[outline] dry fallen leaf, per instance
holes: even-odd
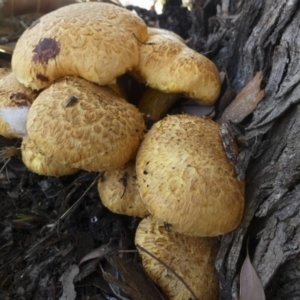
[[[96,249],[92,251],[83,257],[80,261],[78,265],[80,266],[83,262],[96,258],[104,258],[104,256],[118,249],[118,244],[116,240],[112,240],[107,244],[103,245]]]
[[[225,110],[222,115],[218,122],[223,122],[230,121],[234,123],[239,123],[247,116],[254,111],[258,103],[263,99],[265,95],[265,91],[260,89],[261,82],[263,77],[262,71],[259,71],[253,78],[241,91]]]
[[[239,300],[265,300],[265,295],[263,287],[261,282],[256,272],[251,263],[248,251],[248,248],[247,250],[247,255],[241,269],[240,278],[240,296]]]
[[[139,300],[141,299],[146,300],[150,300],[154,299],[159,300],[167,300],[166,296],[160,291],[154,283],[148,276],[140,264],[134,261],[125,255],[121,256],[113,255],[107,255],[106,258],[110,265],[114,268],[115,272],[114,275],[105,271],[103,273],[103,278],[109,283],[111,287],[114,291],[121,290],[131,298],[129,299]],[[116,295],[120,296],[117,291]]]

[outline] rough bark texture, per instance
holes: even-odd
[[[219,11],[215,17],[210,18],[210,31],[207,37],[198,35],[196,31],[192,32],[191,44],[209,55],[217,64],[220,69],[227,71],[231,88],[238,93],[254,76],[256,72],[262,70],[264,75],[263,85],[266,95],[251,117],[234,127],[241,149],[238,159],[237,168],[239,175],[246,178],[246,205],[244,219],[238,229],[231,233],[223,236],[221,246],[216,265],[220,277],[221,299],[237,299],[239,290],[238,281],[239,272],[245,256],[245,244],[248,239],[252,262],[255,267],[265,289],[267,299],[300,299],[300,201],[300,82],[300,46],[300,0],[250,0],[246,1],[224,0],[219,3]],[[197,42],[201,38],[207,42],[201,48]],[[217,1],[206,1],[217,5]]]

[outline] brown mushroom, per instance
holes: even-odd
[[[235,229],[239,224],[243,215],[244,201],[244,182],[237,179],[234,167],[227,159],[219,133],[219,124],[209,119],[186,115],[171,115],[154,124],[145,137],[139,149],[136,160],[136,169],[138,181],[143,201],[152,216],[158,220],[169,224],[171,229],[183,234],[202,236],[217,236]]]
[[[12,59],[12,70],[20,82],[34,89],[40,89],[50,85],[54,80],[68,75],[81,77],[87,80],[103,85],[110,83],[118,76],[130,70],[137,65],[139,57],[138,48],[139,41],[145,41],[147,37],[147,26],[138,16],[124,8],[106,3],[90,2],[86,3],[77,3],[63,7],[43,16],[23,33],[16,45]]]
[[[6,75],[0,79],[0,134],[8,138],[14,138],[21,137],[26,135],[26,126],[27,114],[30,106],[37,96],[38,94],[30,88],[26,87],[19,82],[11,71],[7,75],[7,70],[2,72]]]
[[[158,101],[153,102],[154,108],[148,113],[148,109],[152,105],[147,103],[151,101],[151,97],[146,96],[142,97],[139,106],[142,112],[150,115],[154,112],[154,116],[163,116],[167,110],[166,105],[169,107],[175,103],[178,98],[178,94],[184,95],[197,101],[203,105],[213,105],[219,96],[221,85],[220,75],[214,63],[202,55],[186,46],[184,42],[178,36],[173,33],[160,32],[152,29],[148,29],[148,38],[145,43],[140,43],[140,57],[138,66],[130,73],[137,79],[143,82],[148,86],[163,93],[169,93],[174,96],[168,96],[169,98],[163,105]],[[164,98],[160,95],[160,99]]]
[[[103,205],[113,212],[118,214],[122,214],[137,217],[144,217],[149,214],[141,198],[137,181],[135,169],[135,161],[130,161],[122,168],[118,170],[109,171],[105,172],[98,182],[98,191]]]
[[[76,77],[66,77],[55,82],[48,88],[41,92],[31,107],[28,116],[27,127],[29,136],[46,156],[63,164],[67,164],[73,168],[82,169],[89,171],[100,171],[118,169],[135,156],[144,133],[145,125],[142,115],[137,108],[119,96],[109,88],[97,85]]]
[[[143,263],[144,268],[149,275],[167,295],[172,300],[184,300],[188,299],[199,300],[218,300],[218,281],[217,274],[214,268],[214,262],[219,248],[217,239],[210,237],[197,237],[184,235],[171,231],[167,231],[164,226],[151,217],[147,217],[141,221],[136,231],[135,242]]]
[[[43,154],[35,143],[28,137],[24,137],[22,141],[21,148],[22,160],[25,165],[33,172],[40,175],[53,176],[58,177],[73,174],[79,170],[71,167],[65,164],[62,164],[53,159],[51,159]]]

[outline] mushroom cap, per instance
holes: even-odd
[[[186,115],[171,115],[154,124],[145,137],[138,151],[136,161],[136,171],[142,199],[150,213],[155,218],[171,225],[171,229],[180,233],[199,236],[217,236],[235,229],[239,224],[243,215],[244,199],[244,182],[237,179],[234,168],[227,159],[219,133],[219,124],[209,119]]]
[[[105,172],[98,182],[98,191],[103,205],[113,212],[118,214],[122,214],[142,218],[149,214],[141,198],[139,191],[139,187],[137,181],[135,169],[135,161],[129,161],[125,166],[118,170],[114,170]]]
[[[166,93],[177,93],[184,94],[198,101],[204,105],[212,105],[218,97],[220,92],[221,84],[219,73],[214,63],[204,56],[189,48],[181,41],[172,35],[166,34],[154,33],[149,34],[148,38],[145,43],[140,45],[140,59],[137,67],[133,69],[132,74],[135,78],[143,82],[148,86]]]
[[[199,300],[218,300],[218,283],[217,274],[214,268],[214,263],[219,247],[217,239],[212,237],[196,237],[184,235],[172,231],[168,231],[153,218],[147,217],[141,221],[136,231],[135,240],[135,244],[141,246],[160,260],[173,270],[180,276],[193,292]],[[191,293],[182,282],[174,274],[158,261],[137,246],[139,253],[142,258],[143,265],[146,271],[149,275],[167,295],[171,300],[194,299]]]
[[[176,41],[178,41],[186,45],[186,43],[184,39],[180,36],[174,32],[166,29],[154,27],[148,27],[148,37],[149,37],[153,35],[160,35],[164,36],[166,35],[172,38]]]
[[[142,115],[135,106],[127,102],[108,87],[98,86],[83,79],[72,77],[66,77],[55,82],[49,87],[41,92],[31,107],[28,115],[27,128],[29,137],[34,141],[45,155],[71,167],[91,171],[101,171],[118,169],[135,156],[141,140],[144,134],[145,124]]]
[[[79,171],[67,165],[59,163],[55,160],[45,156],[40,150],[34,142],[27,136],[23,138],[21,146],[22,159],[23,163],[27,166],[28,169],[37,174],[41,175],[58,177],[73,174]]]
[[[7,74],[0,79],[0,134],[7,138],[16,138],[22,136],[26,128],[25,122],[23,128],[19,127],[19,125],[15,126],[6,121],[18,122],[18,120],[14,120],[15,116],[17,119],[17,114],[24,108],[29,108],[37,96],[37,92],[31,89],[26,87],[18,81],[13,73],[7,71],[2,71]],[[16,109],[20,107],[20,110]]]
[[[63,7],[43,16],[22,34],[15,47],[12,59],[12,67],[13,71],[20,82],[35,89],[40,89],[50,85],[54,80],[68,75],[81,77],[87,80],[103,85],[110,83],[118,76],[130,70],[137,65],[139,56],[138,49],[138,40],[145,41],[147,37],[147,26],[138,16],[122,7],[106,3],[89,2],[87,3],[77,3]]]

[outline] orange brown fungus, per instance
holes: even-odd
[[[139,45],[133,34],[143,42],[147,39],[148,34],[146,25],[141,18],[124,8],[107,3],[95,2],[86,2],[67,5],[40,17],[39,22],[25,31],[18,40],[12,58],[12,69],[19,82],[35,90],[39,90],[48,86],[57,79],[66,76],[77,76],[101,85],[111,84],[119,76],[133,69],[138,64],[139,56]],[[45,76],[49,80],[43,80]]]
[[[60,51],[60,47],[59,42],[58,42],[51,38],[43,38],[45,39],[41,39],[34,49],[33,52],[35,53],[33,56],[32,60],[37,63],[47,64],[50,59],[55,57]]]

